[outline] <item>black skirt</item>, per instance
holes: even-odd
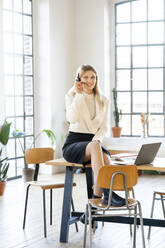
[[[69,132],[68,136],[67,136],[66,140],[62,149],[63,153],[63,157],[69,162],[77,163],[86,165],[90,163],[90,161],[84,162],[84,158],[86,147],[92,140],[94,136],[94,134],[84,133]],[[102,151],[110,156],[110,154],[102,145]]]

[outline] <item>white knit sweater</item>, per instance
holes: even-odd
[[[86,105],[87,105],[90,116],[90,119],[93,120],[95,118],[96,114],[96,106],[95,95],[93,94],[89,94],[83,93],[83,94],[85,98]]]
[[[90,133],[94,134],[93,140],[99,140],[101,143],[107,131],[108,111],[109,101],[106,97],[102,95],[103,103],[104,107],[101,111],[100,108],[99,103],[95,100],[96,109],[96,113],[94,118],[92,120],[91,118],[87,104],[84,94],[75,93],[71,90],[65,95],[66,109],[66,118],[69,123],[70,123],[69,130],[69,131],[81,133]]]

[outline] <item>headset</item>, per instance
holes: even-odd
[[[76,79],[77,82],[80,82],[81,80],[79,76],[79,72]]]

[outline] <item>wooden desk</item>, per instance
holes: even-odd
[[[71,213],[71,205],[72,189],[74,173],[75,169],[79,168],[84,166],[81,164],[69,163],[62,158],[61,159],[57,159],[49,161],[46,162],[46,165],[57,166],[66,166],[65,181],[62,212],[61,222],[60,241],[61,242],[67,243],[68,242],[69,232],[69,225],[79,221],[79,219],[82,214],[82,212],[81,212]],[[161,158],[163,159],[156,159],[154,163],[153,164],[145,165],[141,165],[137,166],[138,171],[139,170],[146,170],[161,171],[165,171],[165,158]],[[92,169],[90,165],[87,165],[85,168],[86,175],[87,187],[88,198],[91,198],[93,194],[93,190],[92,188],[93,182]],[[114,216],[116,217],[109,217],[108,219],[104,220],[104,216],[103,219],[99,218],[99,221],[105,221],[112,222],[129,224],[133,224],[134,219],[132,218],[134,217]],[[147,218],[143,218],[143,224],[149,226],[154,226],[165,227],[165,220],[153,219]],[[136,223],[140,224],[140,220],[138,218]],[[95,219],[98,221],[96,217]],[[85,205],[84,208],[85,210]]]
[[[165,172],[165,158],[156,158],[152,164],[138,165],[137,168],[138,170],[155,171],[160,171]],[[64,158],[59,158],[61,159],[57,159],[49,161],[46,162],[47,165],[62,166],[69,166],[77,168],[80,168],[84,166],[81,164],[71,163],[67,162]],[[90,164],[86,166],[88,167],[92,166],[90,165]]]
[[[140,165],[137,166],[137,169],[140,170],[152,171],[156,171],[165,172],[165,158],[156,158],[152,164]]]

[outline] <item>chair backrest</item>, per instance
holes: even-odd
[[[31,149],[27,149],[25,153],[25,160],[26,164],[35,164],[35,170],[33,180],[36,181],[37,181],[38,177],[39,169],[39,164],[42,163],[47,162],[45,161],[52,160],[54,157],[54,150],[51,148],[29,148]]]
[[[127,188],[130,188],[136,185],[138,180],[138,177],[136,165],[115,165],[107,165],[109,166],[104,166],[99,170],[98,179],[97,177],[98,183],[98,184],[101,188],[105,188],[109,189],[112,176],[115,172],[123,172],[126,176],[127,184]],[[122,175],[121,174],[117,174],[114,179],[113,188],[113,190],[123,190],[125,189],[124,184],[124,179]]]
[[[51,148],[29,148],[31,149],[27,149],[25,153],[25,162],[28,164],[38,164],[43,163],[49,160],[52,160],[54,156],[54,150]]]

